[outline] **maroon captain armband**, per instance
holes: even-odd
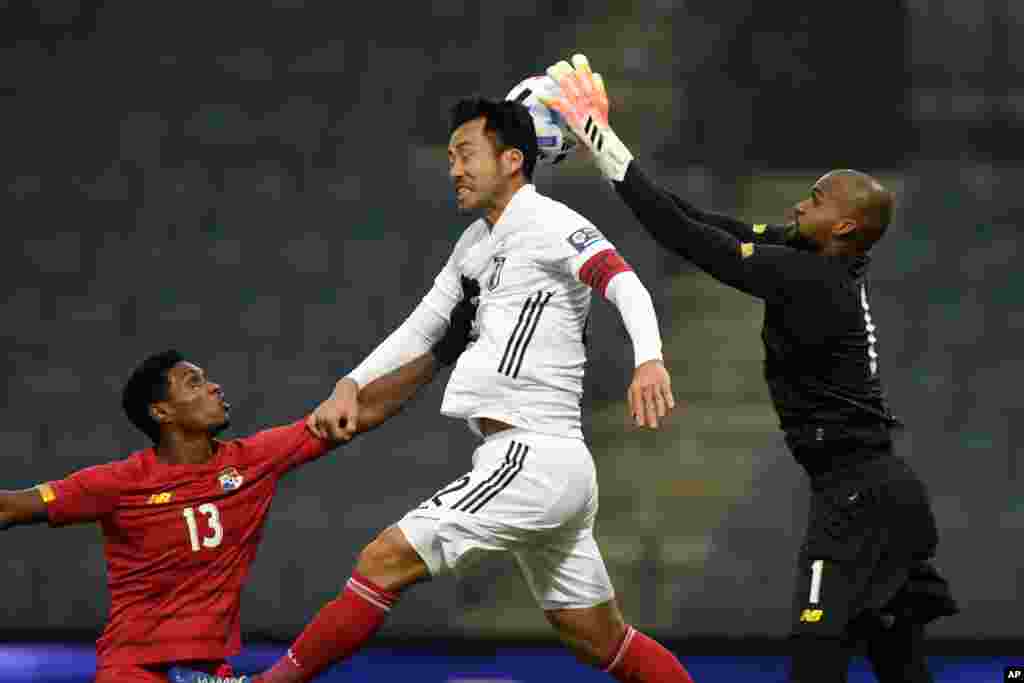
[[[609,282],[616,274],[634,270],[614,249],[606,249],[594,255],[584,263],[579,272],[579,280],[597,291],[604,296]]]

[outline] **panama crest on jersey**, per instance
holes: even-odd
[[[218,481],[222,489],[225,493],[237,490],[242,484],[244,480],[243,476],[232,466],[221,471],[218,476]]]
[[[488,290],[492,291],[499,286],[502,272],[504,266],[507,258],[503,256],[495,256],[493,259],[495,265],[487,284]]]

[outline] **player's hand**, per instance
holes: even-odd
[[[630,412],[636,426],[657,429],[659,425],[658,420],[667,416],[675,407],[675,403],[671,388],[670,376],[661,360],[650,360],[635,368],[633,379],[628,391],[628,400]]]
[[[440,366],[445,367],[453,364],[474,338],[475,334],[474,326],[478,306],[480,289],[477,280],[461,276],[463,298],[454,308],[450,316],[450,322],[444,337],[433,346],[432,351]]]
[[[597,165],[605,176],[612,180],[622,181],[633,156],[610,128],[609,121],[609,102],[603,79],[600,74],[593,73],[586,57],[580,53],[571,58],[572,64],[563,60],[548,68],[547,73],[560,86],[561,98],[540,98],[546,106],[560,113],[579,140],[590,150]]]
[[[589,138],[589,131],[586,127],[588,117],[592,117],[595,122],[605,128],[609,128],[609,102],[602,75],[593,72],[585,55],[577,54],[571,58],[572,64],[563,60],[547,68],[548,75],[558,83],[562,94],[561,98],[540,98],[545,105],[559,112],[576,135],[586,143]]]
[[[334,441],[349,441],[356,433],[359,422],[358,383],[348,378],[344,378],[338,381],[331,396],[319,405],[315,411],[307,418],[307,426],[317,437]]]

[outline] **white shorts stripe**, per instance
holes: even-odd
[[[514,452],[518,449],[518,443],[511,441],[505,455],[503,465],[461,498],[451,507],[456,510],[463,510],[471,504],[480,495],[482,491],[489,489],[496,481],[504,477],[505,473],[514,465],[513,456]]]
[[[509,470],[508,474],[503,481],[499,480],[494,489],[483,497],[482,500],[469,510],[470,513],[477,513],[488,502],[496,496],[507,487],[522,469],[529,447],[521,444],[521,448],[518,453],[513,455],[513,467]]]

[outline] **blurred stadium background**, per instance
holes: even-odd
[[[874,261],[874,302],[883,372],[892,404],[907,424],[898,448],[930,485],[942,535],[939,560],[965,610],[932,629],[933,653],[1024,659],[1018,591],[1024,582],[1021,379],[1024,375],[1024,276],[1018,258],[1024,174],[1024,93],[1017,76],[1024,59],[1024,4],[1010,0],[916,0],[849,3],[686,0],[358,3],[263,0],[240,4],[0,0],[0,68],[2,283],[0,343],[6,398],[0,429],[1,487],[26,487],[146,446],[118,409],[120,388],[131,368],[149,352],[175,346],[206,367],[234,404],[234,435],[301,416],[412,309],[429,286],[466,221],[456,215],[446,174],[447,107],[464,93],[501,96],[518,80],[579,49],[607,77],[617,132],[663,181],[704,206],[772,222],[829,167],[854,167],[875,173],[899,193],[900,210]],[[629,620],[671,642],[699,680],[781,680],[793,563],[805,516],[805,477],[785,450],[761,375],[761,305],[660,252],[584,159],[537,171],[537,187],[591,217],[631,261],[654,294],[678,399],[686,404],[665,429],[650,435],[626,429],[624,397],[633,355],[613,308],[596,301],[585,417],[603,489],[598,533]],[[251,663],[293,637],[347,577],[357,551],[380,529],[466,469],[474,438],[462,424],[438,416],[440,381],[391,425],[290,476],[278,497],[242,606]],[[388,667],[426,642],[455,657],[421,680],[549,680],[562,658],[512,562],[494,561],[459,584],[446,579],[408,592],[382,634],[379,664],[338,680],[391,680]],[[88,652],[106,611],[103,554],[97,527],[18,530],[2,535],[0,680],[87,680],[88,658],[62,669],[60,652]],[[950,660],[938,680],[1001,681],[1001,659]],[[689,655],[768,655],[732,665],[731,673],[707,674]],[[527,645],[540,673],[521,673]],[[67,643],[68,651],[25,646],[25,642]],[[592,680],[571,666],[562,678]]]

